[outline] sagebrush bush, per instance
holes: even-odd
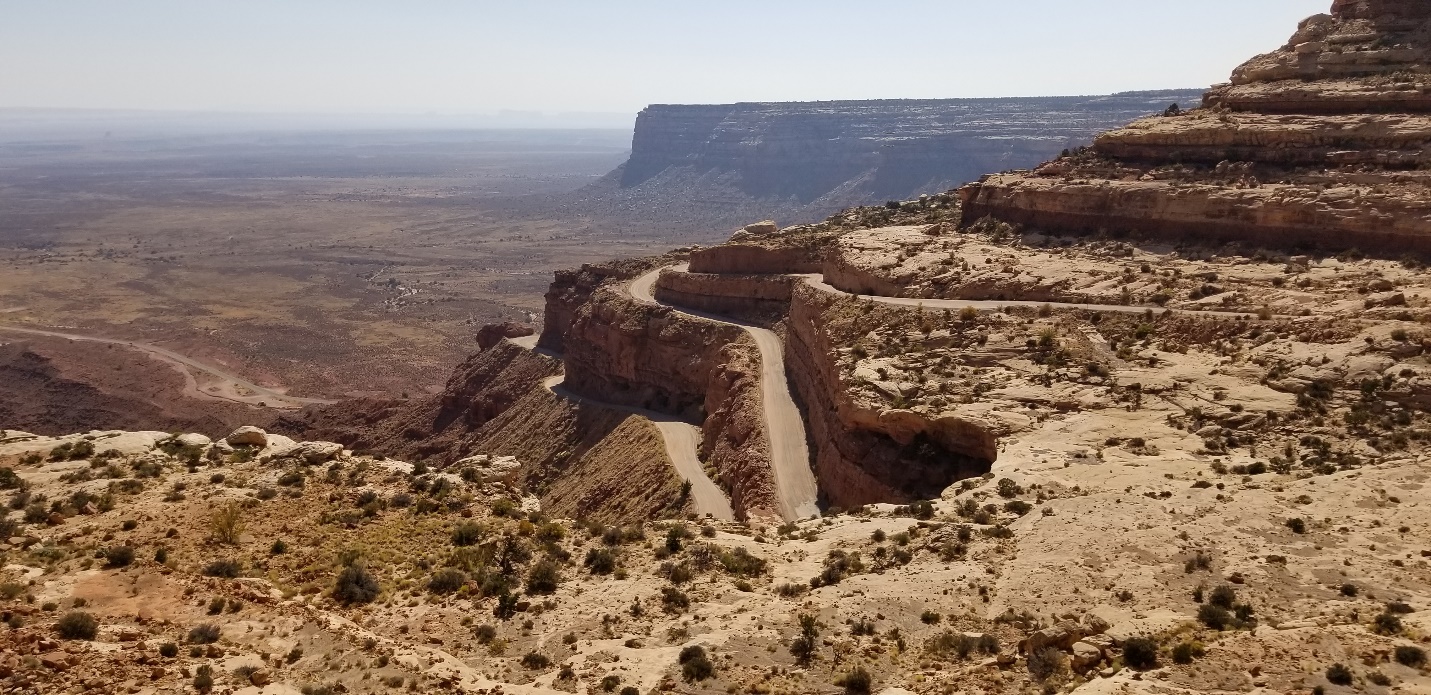
[[[192,644],[212,644],[219,640],[221,633],[220,626],[213,624],[201,624],[191,629],[188,634],[187,641]]]
[[[715,668],[703,647],[696,645],[683,648],[679,654],[678,661],[681,667],[684,680],[688,682],[697,682],[705,680],[714,676]]]
[[[82,611],[72,611],[58,620],[56,624],[56,631],[62,638],[74,640],[92,640],[96,637],[99,623],[93,615]]]
[[[242,564],[238,559],[226,558],[213,561],[204,567],[203,574],[207,576],[221,578],[238,578],[242,572]]]
[[[372,601],[380,594],[381,588],[376,578],[372,575],[362,566],[358,564],[349,564],[341,570],[336,579],[333,594],[334,599],[344,604],[367,603]]]

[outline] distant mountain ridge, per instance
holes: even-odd
[[[1097,133],[1164,109],[1175,102],[1188,107],[1201,103],[1202,89],[1180,89],[1093,96],[968,99],[742,103],[719,105],[650,105],[637,116],[630,159],[608,177],[606,195],[658,203],[675,192],[707,198],[718,207],[749,209],[752,201],[765,201],[770,210],[812,219],[842,207],[947,190],[991,172],[1035,165],[1070,147],[1087,144]]]

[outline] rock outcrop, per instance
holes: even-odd
[[[1431,176],[1423,170],[1431,155],[1431,4],[1385,0],[1337,0],[1330,14],[1307,18],[1284,48],[1252,59],[1235,70],[1229,83],[1209,90],[1201,108],[1146,118],[1096,137],[1091,149],[1071,152],[1034,170],[990,176],[961,190],[966,226],[987,217],[1053,232],[1132,232],[1179,240],[1232,241],[1271,247],[1299,246],[1361,249],[1386,253],[1431,252]]]

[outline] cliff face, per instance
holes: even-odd
[[[755,199],[777,199],[805,205],[825,203],[849,205],[904,198],[965,183],[988,171],[1033,164],[1064,149],[1086,143],[1096,132],[1177,103],[1195,102],[1200,94],[1189,89],[1089,97],[752,103],[711,106],[653,105],[638,114],[630,159],[618,173],[620,187],[631,190],[660,178],[725,176],[724,183]]]
[[[1329,14],[1305,19],[1283,49],[1251,59],[1235,70],[1229,83],[1209,90],[1200,109],[1144,119],[1098,136],[1092,147],[1030,170],[992,176],[961,190],[966,225],[987,216],[1051,231],[1133,231],[1165,237],[1240,241],[1269,246],[1353,247],[1387,253],[1431,252],[1431,177],[1423,170],[1431,155],[1431,15],[1431,4],[1392,0],[1338,0]]]

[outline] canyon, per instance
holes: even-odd
[[[1135,121],[1032,170],[993,174],[963,188],[850,207],[810,224],[745,223],[719,243],[585,265],[554,273],[539,322],[504,321],[477,330],[477,346],[435,394],[308,404],[216,439],[199,433],[99,429],[54,436],[0,429],[0,485],[10,497],[0,517],[0,680],[17,692],[221,690],[237,694],[429,691],[547,695],[580,692],[789,695],[1290,693],[1383,695],[1431,690],[1431,514],[1421,498],[1431,470],[1431,276],[1419,257],[1431,192],[1420,180],[1420,84],[1431,43],[1431,8],[1409,0],[1335,0],[1330,13],[1306,19],[1287,48],[1249,61],[1197,108]]]

